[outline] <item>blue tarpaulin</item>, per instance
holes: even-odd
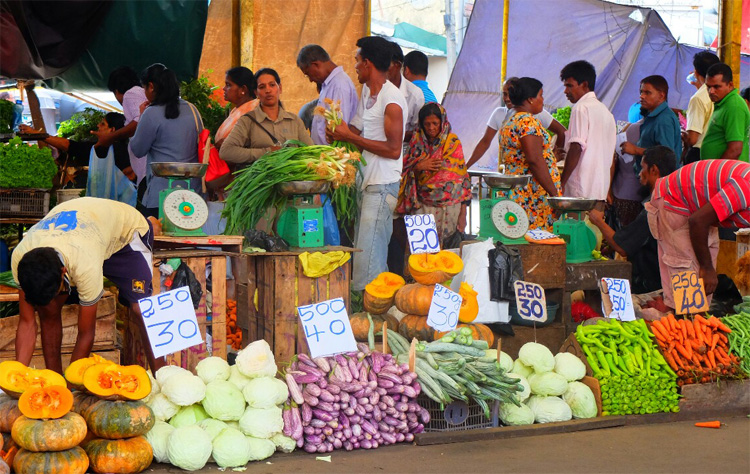
[[[510,2],[507,76],[532,76],[543,82],[545,105],[550,110],[570,105],[564,94],[559,72],[569,62],[584,59],[592,63],[597,70],[596,93],[599,99],[610,108],[617,120],[626,120],[629,107],[639,99],[639,83],[642,78],[655,74],[664,75],[670,86],[668,102],[671,107],[685,109],[695,89],[685,78],[693,70],[692,58],[701,48],[679,44],[657,12],[651,9],[620,5],[598,0],[524,0]],[[476,144],[484,133],[490,113],[501,104],[501,51],[503,16],[503,2],[498,0],[476,0],[462,48],[458,58],[443,102],[452,126],[462,142],[466,156],[470,156]],[[498,148],[495,143],[474,167],[481,169],[496,169]],[[735,87],[750,85],[750,58],[742,56],[741,81],[735,80]]]

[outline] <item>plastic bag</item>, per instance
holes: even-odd
[[[327,194],[321,195],[321,200],[323,207],[324,238],[325,245],[333,245],[337,246],[340,245],[340,237],[337,219],[330,199]]]
[[[174,289],[186,286],[189,288],[194,308],[197,309],[203,292],[200,284],[191,270],[184,262],[176,269],[171,289]]]
[[[282,238],[275,236],[271,236],[262,231],[252,229],[245,232],[244,235],[247,247],[248,246],[261,248],[267,251],[279,252],[280,251],[289,251],[289,246]]]
[[[462,282],[470,283],[478,294],[479,314],[473,322],[485,324],[508,322],[510,318],[507,302],[490,301],[490,287],[488,251],[493,248],[492,239],[484,241],[465,245],[462,249],[462,259],[465,263],[462,271],[452,279],[451,289],[457,293]]]
[[[455,249],[460,248],[461,243],[464,241],[469,241],[476,240],[476,235],[466,234],[458,230],[452,234],[448,237],[441,243],[443,249]]]
[[[496,242],[495,247],[488,252],[489,264],[490,292],[490,299],[493,301],[515,301],[515,293],[514,284],[516,280],[522,280],[524,275],[522,262],[520,253],[517,249],[506,246],[500,242]]]

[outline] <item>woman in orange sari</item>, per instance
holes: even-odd
[[[408,154],[404,158],[401,186],[396,211],[401,214],[433,214],[441,243],[456,231],[462,204],[470,195],[470,185],[461,144],[447,120],[445,109],[437,103],[429,103],[419,111],[419,125],[410,142]]]

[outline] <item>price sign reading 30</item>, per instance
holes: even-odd
[[[523,319],[536,322],[545,321],[547,317],[546,300],[545,294],[543,288],[537,284],[518,280],[514,283],[517,309],[519,316]]]
[[[434,253],[440,251],[439,239],[434,216],[430,214],[405,215],[404,220],[410,247],[411,254],[424,253]]]
[[[150,297],[139,300],[138,303],[145,322],[150,344],[156,358],[161,357],[202,343],[203,339],[199,330],[189,288],[186,286]]]
[[[458,321],[458,317],[462,302],[462,296],[439,284],[436,283],[427,319],[427,324],[433,328],[441,332],[451,331],[456,328]]]
[[[709,307],[708,301],[706,297],[703,282],[695,271],[681,271],[671,276],[671,282],[675,304],[675,310],[677,314],[693,314],[708,311]]]
[[[312,357],[328,356],[346,352],[353,352],[357,351],[356,343],[350,323],[345,304],[342,298],[336,298],[328,301],[297,307],[301,323]]]

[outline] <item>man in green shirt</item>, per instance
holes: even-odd
[[[706,84],[709,96],[714,104],[714,110],[704,139],[701,148],[701,159],[738,159],[747,162],[749,153],[748,141],[750,134],[750,112],[747,106],[734,87],[731,68],[727,64],[717,63],[709,68],[706,77]]]

